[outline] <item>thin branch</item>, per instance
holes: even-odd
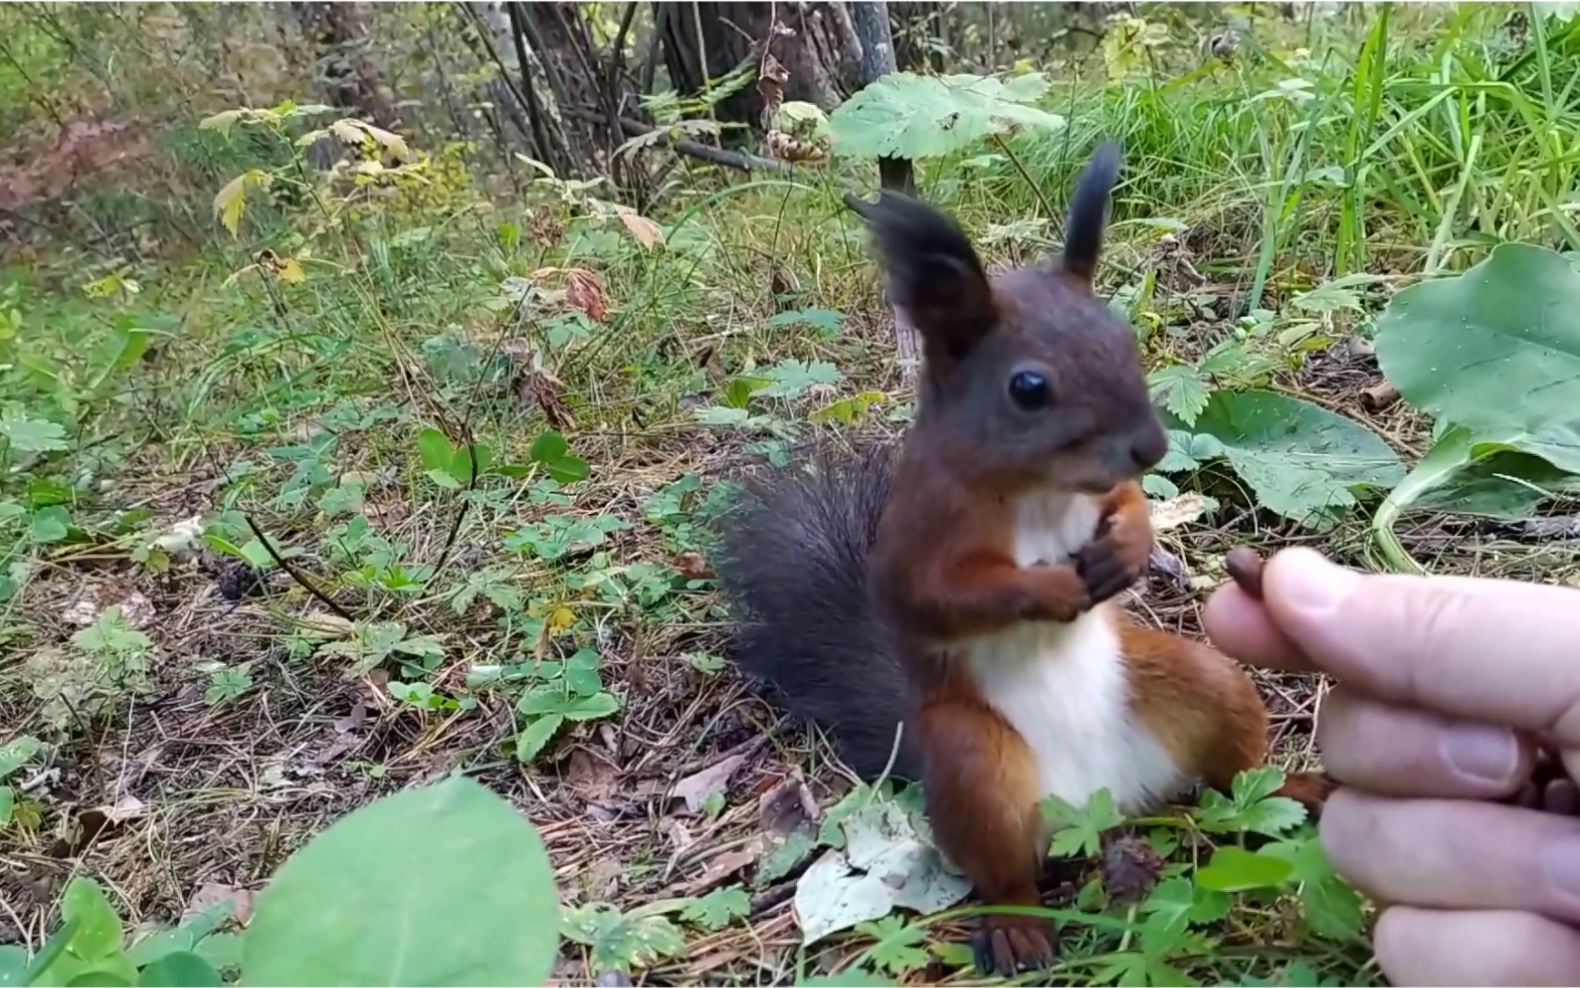
[[[658,142],[682,154],[712,163],[745,171],[756,171],[783,174],[793,174],[794,168],[788,163],[747,153],[711,147],[689,139],[673,137],[665,132],[657,138]],[[627,117],[620,117],[619,123],[622,130],[633,137],[651,134],[661,129]],[[561,112],[567,116],[595,123],[604,123],[608,119],[605,115],[596,111],[572,107],[562,107]]]
[[[249,514],[244,514],[243,518],[254,535],[274,562],[298,584],[337,615],[348,622],[355,624],[356,619],[316,586],[303,574],[287,561],[272,545],[268,538]]]
[[[1036,198],[1056,230],[1062,227],[1059,219],[1059,215],[1029,172],[1001,136],[996,133],[992,135],[994,141],[1027,183]]]

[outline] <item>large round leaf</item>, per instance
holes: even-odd
[[[1396,294],[1377,324],[1376,347],[1380,368],[1406,401],[1446,424],[1467,427],[1475,441],[1505,443],[1538,456],[1569,472],[1580,472],[1580,276],[1560,254],[1542,247],[1506,243],[1461,275],[1416,284]]]
[[[260,985],[335,985],[514,986],[543,984],[551,970],[559,939],[559,908],[551,866],[537,832],[510,804],[472,780],[454,776],[442,783],[389,796],[347,815],[307,843],[282,866],[259,898],[245,938],[242,965],[244,983]]]
[[[1404,476],[1396,453],[1375,433],[1356,422],[1309,402],[1270,391],[1215,392],[1193,426],[1194,433],[1215,437],[1234,470],[1253,489],[1262,507],[1303,523],[1314,524],[1330,520],[1334,511],[1355,503],[1352,487],[1389,488]]]

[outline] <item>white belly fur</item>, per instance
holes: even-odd
[[[1117,629],[1103,607],[1091,610],[1072,623],[1028,622],[975,640],[966,647],[966,659],[984,699],[1020,733],[1036,757],[1041,791],[1081,807],[1097,789],[1108,788],[1120,812],[1140,813],[1183,790],[1191,781],[1130,710],[1129,689]],[[1095,499],[1084,495],[1038,495],[1024,499],[1017,507],[1015,552],[1019,565],[1063,562],[1092,537],[1100,511]]]

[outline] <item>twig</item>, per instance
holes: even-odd
[[[1044,210],[1049,220],[1057,231],[1062,225],[1059,220],[1059,215],[1018,157],[1013,153],[1000,135],[992,134],[994,141],[1026,182]]]
[[[704,161],[745,171],[761,171],[793,175],[794,168],[787,163],[742,152],[715,148],[684,138],[675,138],[664,132],[658,139],[661,144],[669,146],[675,151]],[[633,136],[650,134],[661,129],[627,117],[621,117],[618,122],[622,130]],[[608,118],[600,112],[573,107],[561,107],[562,114],[595,123],[604,123]]]
[[[242,516],[254,535],[274,562],[298,584],[337,615],[348,622],[355,624],[355,618],[318,588],[304,575],[288,562],[277,552],[263,532],[248,513]]]

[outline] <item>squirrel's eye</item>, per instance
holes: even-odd
[[[1027,411],[1035,411],[1047,406],[1051,399],[1051,391],[1047,378],[1041,373],[1024,369],[1013,374],[1009,382],[1009,394],[1013,402],[1021,409]]]

